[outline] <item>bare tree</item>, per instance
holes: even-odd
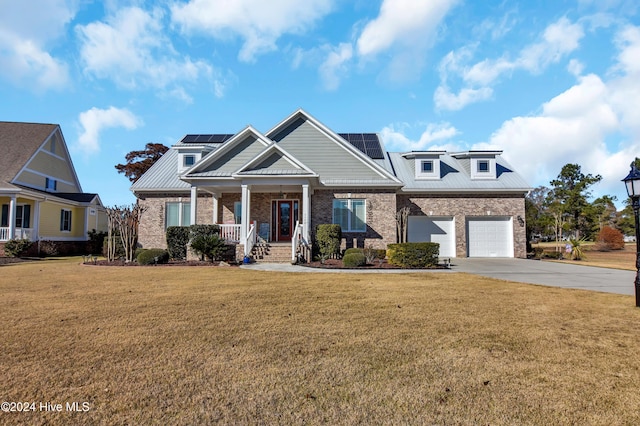
[[[408,230],[408,218],[410,211],[409,207],[403,207],[397,211],[396,216],[397,234],[397,238],[399,243],[403,243],[407,242]]]
[[[109,227],[107,239],[108,238],[107,260],[111,261],[115,259],[116,251],[115,239],[119,236],[123,249],[126,263],[133,260],[138,238],[138,229],[141,215],[147,209],[138,204],[134,204],[130,206],[112,207],[106,209]]]

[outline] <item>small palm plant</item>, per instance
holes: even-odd
[[[583,238],[581,239],[570,239],[570,243],[572,247],[571,252],[572,260],[581,260],[586,258],[585,254],[584,253],[584,244],[587,240]]]

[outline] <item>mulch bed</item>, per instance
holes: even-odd
[[[34,260],[32,259],[27,259],[12,257],[0,257],[0,265],[12,264],[26,262]]]
[[[149,267],[183,266],[202,266],[209,267],[213,266],[228,267],[237,267],[238,265],[234,263],[230,263],[215,261],[217,262],[201,261],[178,261],[172,260],[165,264],[149,265],[140,265],[136,262],[126,262],[123,260],[115,260],[110,262],[106,260],[97,260],[96,262],[90,261],[84,263],[85,265],[108,266],[119,266],[140,267],[144,266]]]
[[[368,270],[391,269],[411,269],[409,268],[404,268],[388,263],[385,258],[381,263],[376,260],[373,264],[359,267],[345,267],[341,259],[326,259],[323,264],[319,261],[315,261],[305,264],[301,264],[299,265],[312,268],[331,269],[351,269]],[[447,269],[442,265],[438,265],[437,267],[429,268],[430,269]]]

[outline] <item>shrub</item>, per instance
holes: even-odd
[[[94,229],[90,230],[92,231],[88,231],[88,236],[89,240],[87,241],[86,250],[89,254],[97,254],[101,253],[101,251],[104,245],[104,241],[107,236],[107,233],[102,231],[97,231]]]
[[[142,248],[136,248],[136,250],[134,252],[134,259],[136,259],[136,262],[138,257],[142,252],[149,250],[148,249]]]
[[[366,265],[365,255],[361,252],[352,251],[343,257],[343,265],[346,267],[358,267]]]
[[[347,249],[346,249],[343,255],[343,257],[353,253],[358,253],[363,254],[363,249],[359,248],[349,248]]]
[[[40,256],[57,256],[59,253],[59,248],[57,243],[53,241],[49,240],[39,240],[39,252]]]
[[[172,259],[182,260],[186,259],[187,251],[187,245],[189,242],[190,227],[178,226],[171,226],[167,228],[166,235],[167,249]]]
[[[405,268],[416,268],[433,267],[437,265],[439,253],[439,243],[424,242],[422,243],[405,243],[389,244],[386,253],[391,264]]]
[[[625,246],[623,234],[618,230],[608,226],[604,226],[597,236],[596,241],[596,249],[600,251],[617,250],[624,249]]]
[[[191,249],[198,254],[203,261],[205,256],[212,261],[220,259],[227,253],[227,246],[224,240],[220,239],[219,235],[206,235],[202,234],[196,236],[191,239]]]
[[[136,259],[138,264],[142,265],[159,264],[166,264],[169,260],[169,254],[167,250],[161,249],[147,249],[142,251],[141,251]]]
[[[4,250],[6,254],[10,257],[17,257],[25,255],[31,247],[32,243],[29,239],[11,239],[6,242]]]
[[[114,258],[116,259],[125,258],[125,252],[123,244],[119,234],[114,233],[111,237],[114,243],[115,249],[115,254]],[[108,237],[105,237],[103,241],[102,250],[102,255],[107,258],[108,258],[107,254],[108,250],[107,251],[108,243]]]
[[[189,237],[192,239],[200,235],[210,236],[213,235],[219,236],[219,232],[220,230],[219,226],[214,224],[210,225],[197,224],[189,226]]]
[[[535,247],[533,248],[534,258],[536,259],[540,259],[543,257],[544,253],[544,248],[542,247]]]
[[[341,227],[337,224],[321,224],[316,227],[315,238],[321,260],[323,260],[334,256],[338,256],[340,252],[341,232]]]

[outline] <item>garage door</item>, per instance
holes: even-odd
[[[425,216],[408,216],[408,242],[435,242],[440,244],[440,257],[455,257],[455,231],[454,222],[452,217],[437,217],[437,218]]]
[[[471,218],[467,220],[467,245],[469,257],[514,257],[513,242],[513,231],[511,218],[505,217],[500,217],[488,218],[484,217],[482,218]]]

